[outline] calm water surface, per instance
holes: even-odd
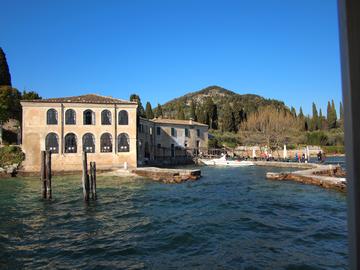
[[[40,182],[36,179],[9,179],[0,181],[0,269],[7,269],[166,269],[347,269],[346,199],[344,194],[298,183],[269,181],[264,178],[266,171],[279,171],[279,169],[254,167],[242,168],[216,168],[202,167],[203,178],[198,181],[175,185],[162,184],[143,179],[120,179],[113,177],[99,178],[98,183],[99,200],[86,205],[83,201],[80,176],[65,177],[55,177],[53,181],[54,201],[48,202],[40,200]]]

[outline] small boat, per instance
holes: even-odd
[[[200,163],[201,162],[206,165],[211,166],[229,166],[233,167],[250,166],[255,165],[253,162],[249,161],[232,160],[228,160],[225,155],[220,158],[216,159],[200,159]]]

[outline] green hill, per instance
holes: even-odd
[[[217,113],[220,127],[228,109],[232,111],[235,115],[241,111],[245,116],[258,109],[263,106],[273,106],[280,109],[289,109],[285,106],[284,102],[272,99],[267,99],[258,95],[248,94],[239,94],[224,88],[217,86],[210,86],[198,91],[189,93],[183,96],[174,99],[162,105],[163,117],[168,118],[178,118],[178,114],[179,108],[184,110],[185,118],[188,119],[191,117],[191,102],[195,103],[197,112],[202,112],[208,110],[206,105],[209,101],[216,105]],[[197,116],[199,122],[208,122],[207,120]]]

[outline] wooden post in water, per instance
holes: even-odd
[[[45,164],[46,157],[46,153],[45,151],[41,151],[41,166],[40,176],[42,187],[42,196],[45,200],[46,198],[46,162]]]
[[[82,156],[82,180],[83,192],[84,200],[87,201],[89,200],[89,178],[87,166],[87,154],[84,150]]]
[[[96,184],[96,162],[93,162],[93,188],[92,186],[93,190],[93,200],[96,200],[97,199]]]
[[[94,201],[95,200],[97,199],[96,190],[96,162],[90,162],[90,187],[91,197]]]
[[[52,179],[51,162],[51,151],[46,151],[46,189],[47,197],[48,199],[52,199],[52,190],[51,183]]]

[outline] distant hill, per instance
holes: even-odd
[[[161,104],[163,112],[165,118],[176,118],[178,107],[182,106],[184,109],[186,119],[190,117],[190,105],[193,100],[197,105],[202,105],[210,97],[217,107],[219,118],[221,118],[224,112],[225,107],[229,106],[234,110],[238,110],[242,109],[247,114],[257,110],[261,107],[270,105],[279,108],[288,110],[283,101],[272,99],[267,99],[258,95],[250,94],[238,94],[234,92],[224,88],[217,86],[210,86],[205,88],[198,91],[189,93],[180,97],[174,99],[162,105]]]

